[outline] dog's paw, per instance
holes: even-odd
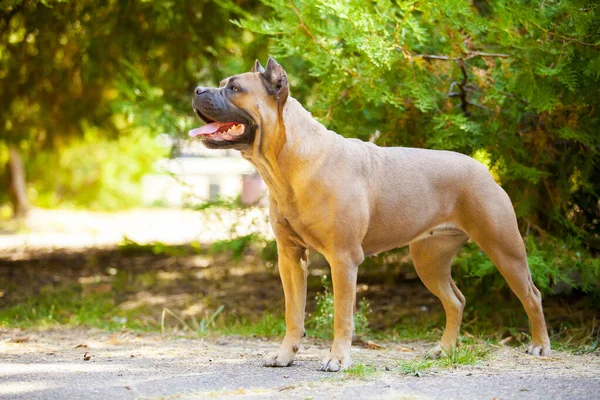
[[[438,344],[433,348],[426,352],[425,357],[427,359],[436,359],[447,356],[448,354],[441,345]]]
[[[533,343],[533,342],[526,348],[526,353],[535,356],[543,356],[543,357],[552,355],[551,354],[551,349],[549,344],[543,344]]]
[[[331,352],[323,361],[319,369],[320,371],[335,372],[341,371],[346,369],[350,367],[351,362],[349,354],[349,351],[347,355],[342,353],[340,355],[336,352]]]
[[[262,365],[266,367],[285,367],[290,366],[293,362],[295,357],[295,353],[291,354],[291,353],[286,352],[279,350],[279,351],[271,353],[264,357]]]

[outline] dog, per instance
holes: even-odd
[[[278,351],[268,354],[263,361],[264,366],[282,367],[291,365],[298,351],[304,329],[308,258],[308,250],[323,254],[331,268],[334,302],[334,338],[330,351],[319,368],[324,371],[337,371],[347,368],[351,362],[350,352],[354,331],[357,271],[365,257],[408,245],[417,274],[428,289],[441,300],[446,314],[446,326],[439,344],[429,352],[430,356],[440,356],[452,351],[458,339],[465,299],[451,278],[451,262],[458,250],[470,238],[488,255],[522,303],[531,324],[532,340],[526,352],[540,356],[549,355],[551,350],[539,290],[534,286],[512,204],[507,194],[494,180],[485,166],[472,158],[456,152],[396,147],[385,148],[361,140],[344,138],[321,124],[291,96],[286,72],[272,57],[264,68],[257,59],[251,71],[224,79],[218,88],[196,87],[192,103],[194,111],[206,124],[189,132],[191,137],[199,137],[207,148],[238,149],[244,158],[254,165],[267,185],[270,196],[270,221],[277,242],[278,266],[284,290],[286,334]]]

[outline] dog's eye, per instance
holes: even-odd
[[[240,91],[239,87],[238,87],[234,85],[232,85],[230,89],[235,92],[239,92]]]

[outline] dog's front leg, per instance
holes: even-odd
[[[282,245],[278,240],[278,262],[280,277],[284,288],[286,332],[285,337],[278,351],[268,354],[263,361],[263,366],[276,367],[283,367],[291,365],[299,349],[301,339],[304,335],[304,325],[307,281],[308,251],[297,247]]]
[[[351,344],[354,334],[354,320],[353,316],[355,307],[357,275],[358,267],[363,258],[361,250],[360,256],[353,257],[349,256],[335,257],[328,259],[331,267],[334,301],[334,339],[329,354],[323,361],[320,370],[334,372],[349,368],[351,361]]]

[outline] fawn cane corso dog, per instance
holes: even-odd
[[[458,250],[470,237],[488,255],[522,303],[530,321],[533,339],[526,352],[544,356],[550,354],[550,344],[542,308],[540,293],[533,283],[528,266],[525,249],[510,199],[482,164],[470,157],[455,152],[396,147],[384,148],[360,140],[345,138],[323,126],[296,100],[289,95],[289,86],[285,70],[271,57],[264,69],[257,60],[251,71],[224,79],[218,88],[196,87],[193,99],[193,110],[206,124],[190,131],[190,136],[199,137],[208,148],[237,149],[258,170],[268,187],[270,195],[270,220],[277,242],[279,270],[284,289],[286,333],[280,348],[264,358],[264,366],[282,367],[291,365],[304,335],[308,250],[314,250],[324,255],[331,267],[334,301],[334,339],[329,353],[319,369],[326,371],[337,371],[348,367],[354,330],[353,318],[358,267],[366,257],[408,244],[416,271],[427,288],[441,300],[446,314],[446,326],[440,342],[429,354],[437,357],[452,350],[457,341],[465,299],[451,278],[451,262]]]

